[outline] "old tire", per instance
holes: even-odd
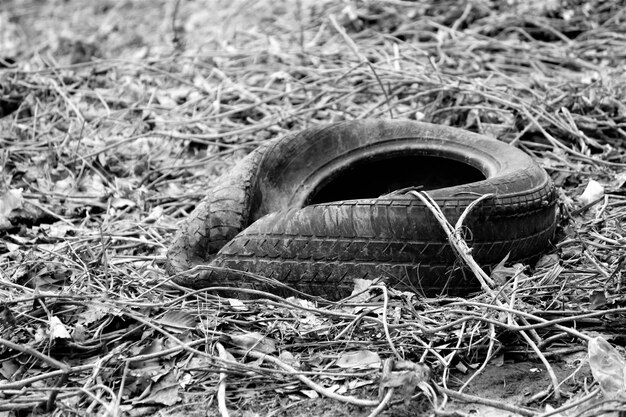
[[[178,237],[170,255],[182,247],[187,253],[185,261],[176,263],[176,256],[169,256],[170,272],[177,272],[198,262],[208,262],[216,268],[193,275],[178,275],[177,282],[191,287],[236,286],[267,290],[271,288],[236,271],[251,272],[278,280],[297,290],[334,299],[350,295],[355,278],[384,278],[392,285],[430,295],[442,293],[461,295],[477,288],[476,281],[458,262],[440,226],[423,204],[412,196],[400,195],[371,198],[379,194],[410,185],[425,185],[429,195],[439,204],[449,221],[454,223],[469,204],[481,195],[492,192],[495,196],[475,208],[465,222],[474,258],[486,267],[499,262],[508,254],[511,261],[533,257],[544,249],[553,235],[555,226],[555,192],[547,173],[523,152],[504,143],[458,129],[422,123],[401,121],[352,121],[310,129],[275,141],[252,153],[223,180],[218,182],[200,208],[214,207],[203,218],[195,215]],[[190,246],[189,223],[202,245]],[[273,291],[285,294],[289,292],[280,288]],[[383,167],[385,172],[372,172]]]

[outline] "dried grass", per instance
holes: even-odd
[[[429,394],[434,408],[443,413],[448,397],[487,404],[530,416],[546,411],[542,400],[560,406],[559,393],[585,400],[574,413],[588,416],[616,403],[598,403],[595,410],[582,410],[600,394],[578,380],[568,394],[550,368],[556,362],[586,349],[585,341],[596,334],[622,345],[625,306],[622,291],[626,205],[623,171],[626,164],[626,30],[624,9],[618,1],[520,2],[463,2],[456,0],[428,3],[393,0],[373,2],[226,2],[212,11],[192,2],[111,2],[77,8],[78,2],[41,4],[15,0],[0,5],[0,126],[3,218],[7,221],[0,244],[0,410],[48,409],[49,415],[151,413],[164,404],[167,416],[182,410],[174,404],[182,397],[189,413],[202,411],[219,401],[222,415],[235,409],[285,415],[292,406],[281,401],[318,395],[369,408],[387,400],[397,408],[404,395],[376,397],[381,369],[368,367],[347,371],[335,362],[346,352],[363,350],[431,365],[439,395]],[[422,299],[390,289],[372,290],[358,302],[327,303],[301,299],[228,300],[206,291],[191,291],[169,284],[162,268],[163,254],[178,224],[201,198],[208,183],[262,141],[312,125],[350,119],[390,116],[452,125],[494,136],[530,152],[552,175],[560,189],[561,228],[553,249],[534,269],[502,269],[506,284],[467,299]],[[490,359],[504,355],[540,356],[551,377],[553,386],[536,387],[526,407],[467,395],[455,372],[463,367],[479,376]],[[590,178],[606,184],[604,198],[585,208],[575,201]]]

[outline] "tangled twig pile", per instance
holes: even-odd
[[[74,2],[44,4],[13,1],[0,4],[0,124],[2,188],[0,194],[0,415],[8,409],[20,414],[39,407],[52,415],[150,413],[166,405],[164,412],[259,412],[283,415],[308,404],[301,399],[323,396],[345,402],[353,413],[381,413],[386,404],[401,414],[410,400],[427,410],[447,411],[448,398],[481,403],[526,415],[587,415],[626,406],[620,398],[600,401],[600,391],[578,377],[589,373],[584,357],[586,342],[599,334],[616,345],[623,345],[625,303],[622,288],[624,245],[626,138],[626,15],[619,2],[590,1],[544,2],[447,1],[427,3],[396,0],[373,2],[238,2],[210,12],[191,2],[113,2],[72,9]],[[561,193],[561,227],[553,248],[532,269],[525,265],[501,266],[492,275],[488,291],[462,299],[422,299],[379,286],[365,287],[359,296],[335,304],[308,298],[285,300],[265,293],[257,300],[226,299],[206,291],[190,291],[166,281],[162,268],[163,254],[178,224],[200,199],[208,182],[265,139],[318,123],[369,117],[407,118],[456,126],[496,137],[530,152],[551,174]],[[512,359],[541,359],[537,373],[550,376],[509,404],[472,389],[494,363],[505,364]],[[604,186],[592,201],[576,200],[591,178]],[[554,369],[559,363],[575,364],[564,372]]]

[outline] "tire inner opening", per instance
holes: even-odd
[[[422,186],[421,190],[430,190],[470,183],[486,179],[485,175],[478,169],[468,164],[451,159],[437,156],[415,155],[404,155],[358,161],[338,172],[313,192],[307,201],[307,205],[345,200],[367,198],[375,198],[399,189]]]

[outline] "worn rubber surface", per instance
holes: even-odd
[[[318,197],[356,166],[371,161],[397,158],[407,154],[443,158],[476,168],[484,179],[427,191],[442,209],[449,221],[454,224],[467,205],[483,194],[493,193],[496,197],[484,201],[474,209],[466,221],[468,242],[477,261],[486,266],[497,263],[510,253],[510,261],[533,257],[544,249],[554,233],[556,212],[554,188],[546,172],[521,151],[506,144],[458,129],[422,123],[398,121],[352,121],[310,129],[271,142],[253,152],[215,184],[178,234],[168,254],[168,271],[178,273],[197,264],[208,263],[219,268],[192,275],[180,273],[175,280],[181,284],[197,288],[211,286],[236,286],[268,290],[287,295],[288,290],[271,288],[238,272],[245,271],[273,278],[301,291],[334,299],[350,295],[356,278],[383,278],[391,285],[429,295],[444,293],[462,295],[478,288],[475,279],[460,265],[439,224],[421,201],[410,195],[388,196],[318,203]],[[412,185],[419,185],[419,178],[409,178]],[[338,190],[351,198],[351,189]],[[451,172],[439,172],[443,179]]]

